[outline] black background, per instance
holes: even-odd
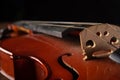
[[[64,1],[60,0],[40,0],[42,1],[38,0],[2,0],[0,2],[0,20],[1,22],[8,21],[25,20],[42,20],[64,21],[69,21],[90,22],[98,22],[109,23],[116,24],[120,25],[120,4],[119,0],[67,0],[69,1],[65,0]]]

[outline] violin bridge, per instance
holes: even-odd
[[[118,48],[119,48],[120,44],[120,40],[119,42],[120,36],[120,28],[118,26],[107,24],[101,24],[93,26],[92,26],[83,30],[80,34],[80,37],[81,47],[83,51],[84,56],[85,55],[84,59],[86,60],[91,59],[104,57],[108,56],[110,54]]]

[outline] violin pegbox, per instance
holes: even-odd
[[[80,32],[80,39],[81,47],[83,51],[84,56],[85,54],[84,60],[87,60],[92,59],[105,57],[112,53],[114,51],[118,48],[119,48],[120,44],[120,31],[119,33],[120,29],[118,26],[117,26],[109,24],[98,24],[100,25],[95,25],[84,29],[84,30]]]

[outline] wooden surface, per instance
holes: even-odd
[[[82,50],[81,50],[79,42],[75,41],[61,39],[45,35],[41,34],[37,35],[28,35],[15,38],[8,39],[4,41],[2,41],[2,47],[12,52],[16,55],[23,56],[33,56],[40,60],[47,68],[48,72],[48,77],[46,77],[50,80],[119,80],[120,78],[119,73],[120,75],[120,64],[118,64],[112,61],[108,58],[96,59],[88,61],[84,61],[83,59]],[[21,70],[21,74],[16,68],[16,74],[18,78],[18,80],[27,80],[21,75],[19,75],[25,73],[26,77],[30,72],[27,73]],[[70,69],[70,65],[74,71],[72,73],[60,63],[59,64],[60,56],[62,56],[62,60],[66,63],[63,63],[69,67]],[[40,77],[41,74],[37,73],[31,73],[37,75],[35,80],[39,80],[45,78],[45,75]],[[35,69],[41,71],[39,66],[37,64]],[[22,65],[19,65],[19,70],[26,66]],[[75,72],[76,75],[78,72],[78,76],[76,76],[72,74],[74,72]],[[67,54],[72,54],[71,56],[67,56]],[[35,68],[31,68],[31,72],[33,69]],[[34,80],[32,78],[28,80]],[[26,69],[28,68],[23,68]],[[30,75],[29,78],[31,77]]]

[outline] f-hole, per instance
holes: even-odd
[[[77,80],[79,76],[79,74],[76,69],[72,67],[64,61],[62,57],[64,56],[68,56],[68,57],[73,55],[71,53],[67,53],[65,54],[64,54],[58,57],[58,62],[62,67],[66,69],[72,74],[73,78],[73,80]]]

